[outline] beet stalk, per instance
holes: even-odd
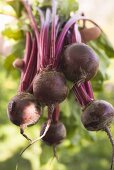
[[[37,62],[37,45],[35,37],[33,40],[33,44],[31,53],[29,61],[24,75],[22,80],[21,81],[21,91],[25,91],[29,88],[30,84],[34,78],[34,77],[36,73],[35,70],[37,69],[35,69],[37,65],[36,66]]]
[[[21,0],[21,1],[25,8],[28,14],[29,18],[31,22],[31,26],[35,34],[37,42],[38,50],[39,51],[40,51],[39,46],[39,41],[40,43],[39,36],[39,30],[35,19],[32,13],[32,12],[31,8],[29,4],[23,0]],[[38,72],[40,68],[41,58],[39,52],[37,54],[37,62],[38,60],[37,65],[37,70]]]
[[[23,60],[24,63],[22,64],[24,65],[22,70],[21,68],[21,75],[19,89],[20,92],[21,86],[21,82],[25,73],[27,67],[30,57],[32,46],[32,41],[30,32],[26,32],[26,42],[24,55]],[[13,64],[15,65],[16,63],[15,64],[16,60]],[[17,63],[18,65],[20,64],[18,63]]]
[[[61,143],[66,136],[66,129],[63,123],[59,121],[59,116],[60,112],[59,108],[59,104],[56,104],[55,108],[53,112],[52,119],[52,121],[50,125],[49,129],[43,138],[42,138],[43,142],[44,142],[48,145],[52,146],[53,148],[54,157],[56,157],[57,159],[56,150],[57,145]],[[42,135],[45,131],[46,123],[44,123],[41,128],[40,135],[43,136]]]

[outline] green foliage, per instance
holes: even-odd
[[[3,30],[2,34],[4,34],[2,35],[12,39],[17,40],[24,38],[23,37],[23,32],[17,28],[18,29],[14,29],[10,27],[12,26],[9,27],[9,26],[4,29],[6,30]]]
[[[20,0],[7,0],[3,1],[1,0],[0,3],[0,13],[10,15],[8,16],[13,16],[19,18],[21,17],[22,13],[23,6],[22,5],[20,2]],[[7,8],[4,8],[5,7]]]
[[[13,10],[11,6],[9,6],[9,4],[4,1],[0,1],[0,14],[5,14],[11,16],[9,15],[14,16],[16,16],[16,14],[14,10]]]
[[[65,19],[65,20],[69,18],[71,12],[76,12],[77,11],[79,6],[78,5],[78,4],[77,0],[69,0],[61,1],[63,0],[58,0],[58,6],[59,10],[58,8],[59,14],[61,17],[61,18]],[[62,7],[61,9],[61,5],[62,3]]]
[[[110,58],[114,57],[114,50],[111,44],[106,35],[102,32],[102,33],[98,39],[94,41],[90,41],[88,44],[94,49],[99,57],[100,63],[99,71],[96,76],[92,81],[93,88],[95,91],[99,91],[102,90],[103,84],[104,81],[108,79],[108,75],[106,71],[108,67],[110,64]]]
[[[113,48],[111,43],[105,33],[102,32],[101,36],[96,40],[94,41],[94,45],[95,43],[98,48],[103,50],[109,59],[110,58],[114,58],[114,48]]]
[[[20,40],[16,42],[14,46],[13,45],[12,53],[7,56],[6,57],[4,60],[4,68],[6,69],[7,73],[7,75],[12,75],[13,78],[16,79],[19,77],[19,72],[18,71],[14,69],[12,64],[15,59],[17,58],[21,58],[23,56],[24,44],[24,40]]]
[[[23,9],[22,3],[21,5],[20,0],[11,0],[6,2],[13,8],[16,13],[16,15],[18,18],[21,17],[22,7]]]

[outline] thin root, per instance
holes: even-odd
[[[54,145],[52,146],[53,152],[53,156],[50,162],[50,166],[51,165],[55,158],[58,162],[58,158],[56,150],[56,145]]]
[[[41,136],[36,139],[32,141],[31,142],[27,147],[23,149],[21,153],[19,154],[19,158],[16,165],[16,170],[18,170],[18,169],[20,158],[25,151],[31,146],[39,140],[41,140],[46,134],[49,129],[49,128],[51,124],[51,119],[48,119],[46,127],[44,132]]]
[[[53,145],[53,158],[56,158],[58,160],[57,152],[56,149],[56,145]]]
[[[47,122],[47,124],[44,132],[41,136],[36,139],[32,141],[31,142],[20,154],[21,157],[22,155],[26,150],[27,149],[32,145],[37,142],[37,141],[42,139],[46,134],[51,124],[51,120],[50,118]]]
[[[112,157],[110,170],[113,170],[114,162],[114,141],[110,130],[109,127],[106,126],[104,130],[107,134],[109,139],[110,139],[110,143],[112,144]]]
[[[32,141],[24,132],[24,128],[20,126],[20,132],[28,141],[32,142]]]

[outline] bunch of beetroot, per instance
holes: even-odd
[[[32,32],[26,32],[26,41],[25,54],[23,59],[16,59],[13,64],[15,68],[21,69],[21,75],[19,88],[16,96],[11,99],[8,105],[8,115],[11,121],[15,124],[20,127],[20,132],[26,139],[31,141],[30,145],[38,140],[33,141],[24,133],[24,129],[29,126],[36,124],[42,114],[43,107],[47,106],[47,121],[42,125],[40,133],[40,137],[46,144],[54,146],[58,145],[66,136],[66,129],[63,123],[59,121],[60,106],[59,108],[60,103],[64,101],[67,97],[70,90],[72,90],[76,98],[76,102],[78,102],[82,109],[81,121],[86,129],[92,131],[97,131],[101,130],[106,131],[114,149],[114,143],[110,132],[109,127],[114,117],[114,110],[113,106],[109,103],[103,100],[95,100],[94,98],[93,91],[91,85],[90,80],[96,75],[99,68],[99,59],[98,57],[92,48],[85,44],[87,42],[95,39],[99,37],[102,30],[92,21],[81,15],[75,15],[68,20],[61,23],[61,19],[56,13],[57,7],[57,3],[53,0],[52,9],[47,9],[43,11],[39,8],[37,8],[40,16],[40,22],[39,27],[37,24],[34,16],[33,16],[31,7],[28,3],[23,0],[21,0],[24,6],[28,16],[30,20],[30,24]],[[88,29],[85,25],[85,21],[93,22],[94,27]],[[84,23],[83,28],[79,29],[78,24],[81,19]],[[71,81],[73,84],[72,89],[68,89],[67,81]],[[113,159],[112,157],[111,170],[113,165]]]

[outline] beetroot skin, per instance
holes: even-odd
[[[68,93],[68,89],[66,85],[66,81],[64,76],[63,73],[62,73],[55,71],[51,70],[53,71],[42,71],[37,75],[36,75],[33,85],[33,91],[34,95],[40,102],[45,104],[48,105],[56,103],[60,103],[61,102],[66,98]]]
[[[86,107],[81,116],[81,120],[83,124],[86,129],[92,131],[96,131],[103,130],[110,125],[114,118],[114,107],[109,103],[103,100],[95,100],[97,101],[93,101],[90,105]]]
[[[62,141],[66,136],[66,129],[63,123],[61,122],[54,123],[52,122],[49,128],[49,129],[46,134],[42,139],[43,141],[49,145],[57,145],[61,143]],[[40,135],[41,136],[42,136],[45,130],[47,123],[44,123],[41,128]]]
[[[13,123],[18,126],[23,126],[21,125],[29,126],[34,124],[39,120],[40,114],[40,108],[36,100],[32,94],[24,92],[22,92],[18,94],[11,99],[8,105],[8,109],[7,110],[9,118],[11,121]]]
[[[96,54],[93,50],[93,49],[86,45],[82,43],[78,44],[79,43],[75,43],[70,45],[66,48],[66,49],[63,56],[62,63],[62,70],[64,73],[67,79],[74,82],[78,82],[80,81],[84,82],[85,80],[89,80],[95,76],[98,70],[99,64],[99,60]]]

